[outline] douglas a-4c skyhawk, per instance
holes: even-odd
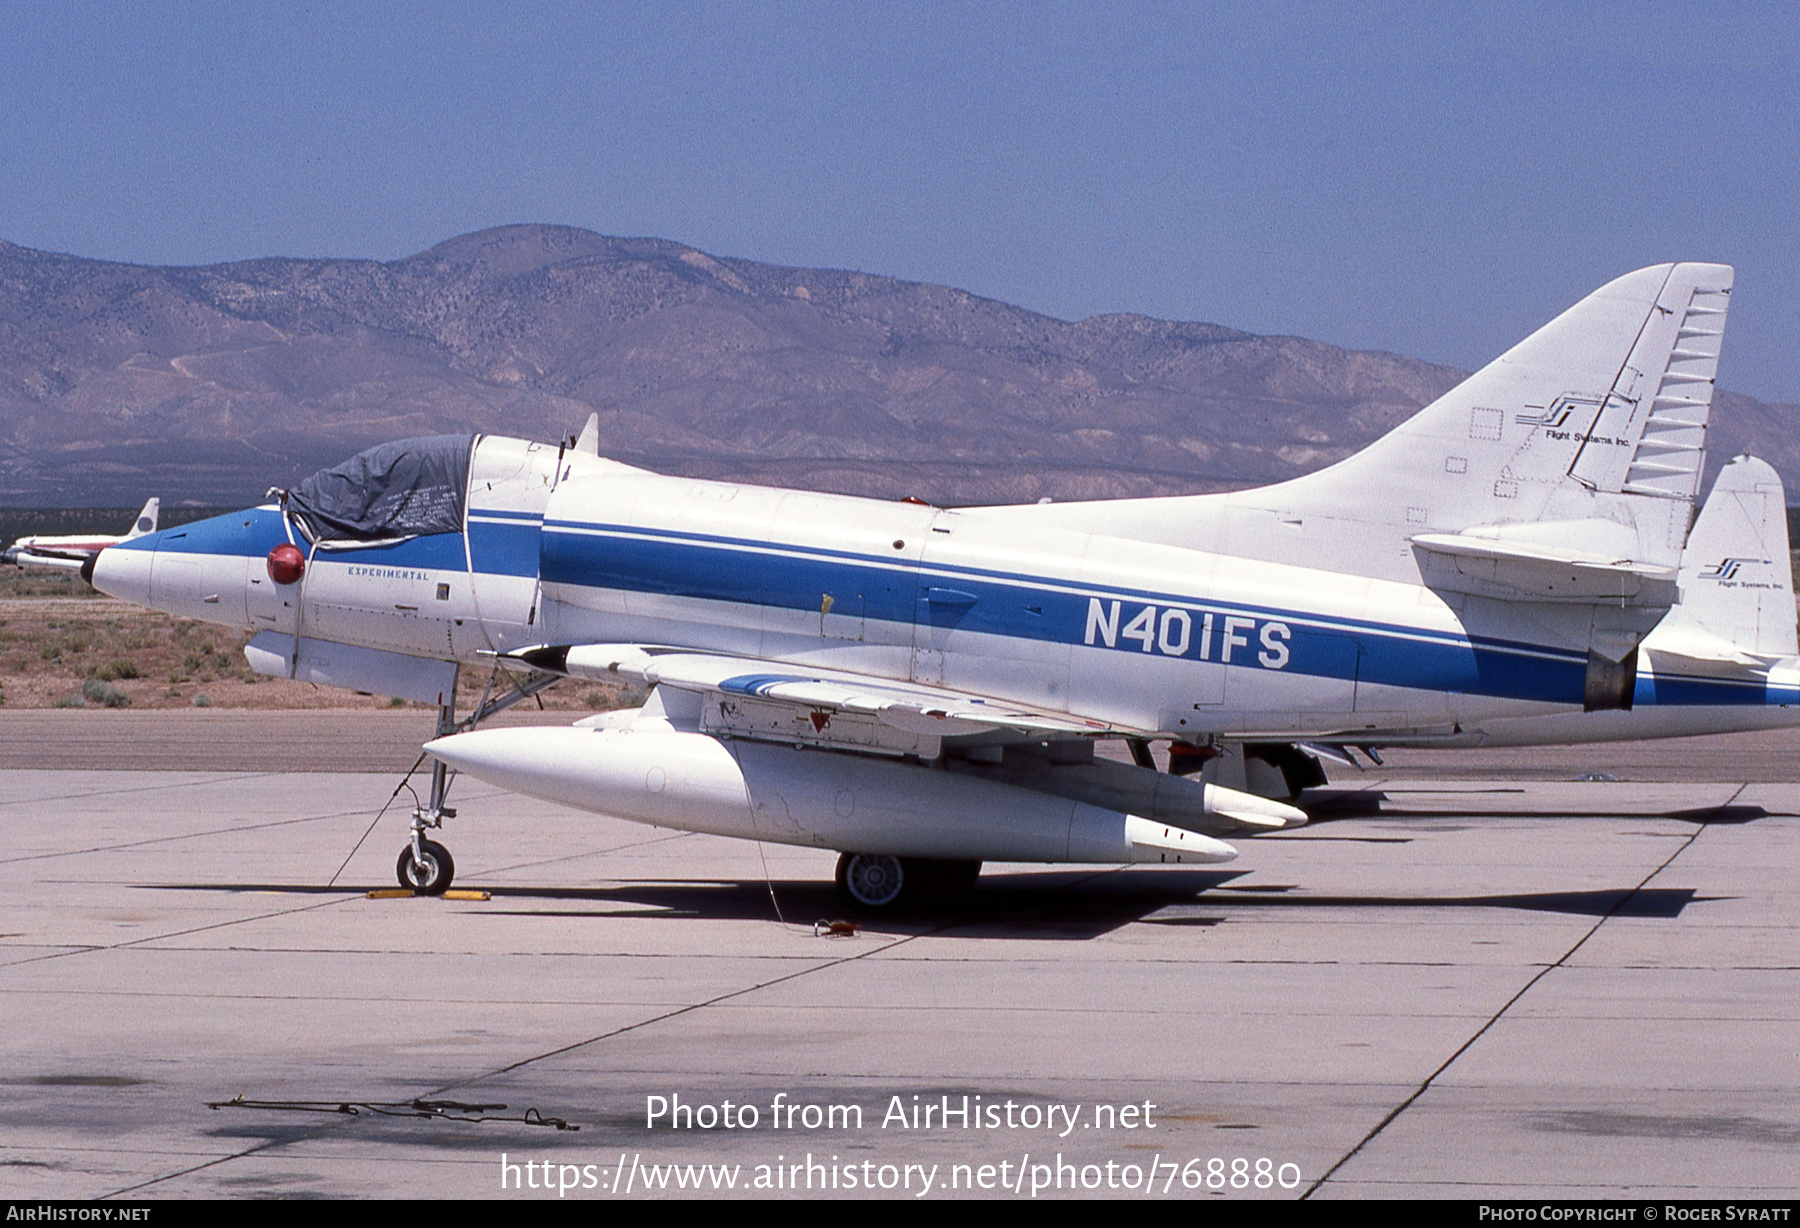
[[[1598,290],[1367,449],[1320,472],[1262,489],[1210,496],[954,509],[660,476],[598,456],[596,423],[563,447],[494,436],[442,436],[381,445],[243,512],[140,537],[103,551],[89,572],[96,587],[128,601],[253,632],[246,654],[259,672],[440,704],[434,788],[398,861],[402,884],[441,892],[454,874],[450,854],[426,833],[447,818],[445,767],[530,795],[647,824],[839,851],[839,886],[866,909],[971,884],[984,861],[1208,863],[1237,855],[1220,837],[1274,832],[1306,821],[1287,800],[1320,777],[1315,753],[1403,744],[1558,741],[1717,731],[1791,722],[1800,685],[1780,488],[1768,466],[1746,458],[1726,468],[1705,551],[1684,561],[1733,270],[1686,262],[1640,269]],[[649,691],[645,705],[556,728],[476,729],[452,710],[459,667],[498,664],[520,685],[473,717],[563,677],[628,681]],[[1127,740],[1137,767],[1093,753],[1106,738]],[[1167,743],[1169,771],[1156,770],[1155,742]]]

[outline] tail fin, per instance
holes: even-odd
[[[126,541],[153,533],[157,530],[159,518],[160,504],[159,498],[154,496],[148,499],[127,535]]]
[[[584,453],[598,457],[600,441],[598,412],[593,412],[588,418],[572,447],[573,451]]]
[[[1639,604],[1665,610],[1671,600],[1702,467],[1705,434],[1733,276],[1730,266],[1684,262],[1640,269],[1597,290],[1373,444],[1327,469],[1271,486],[1225,494],[1025,508],[1011,514],[1039,524],[1063,523],[1095,532],[1434,587],[1447,575],[1489,570],[1509,573],[1520,583],[1468,587],[1504,599],[1530,599],[1539,563],[1578,563],[1584,586],[1605,588],[1607,570],[1618,574],[1609,590],[1616,602],[1620,582],[1640,589]]]
[[[1680,571],[1680,601],[1645,644],[1697,656],[1707,654],[1685,645],[1695,629],[1727,642],[1733,650],[1759,657],[1792,657],[1800,654],[1783,487],[1774,469],[1763,461],[1742,455],[1723,467],[1689,536]]]
[[[1724,265],[1685,263],[1639,269],[1597,290],[1365,450],[1323,471],[1240,497],[1292,517],[1317,516],[1392,527],[1404,541],[1376,532],[1370,546],[1390,558],[1420,533],[1466,533],[1630,559],[1639,564],[1672,569],[1679,563],[1703,462],[1703,446],[1733,273]]]

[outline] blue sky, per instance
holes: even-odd
[[[142,263],[202,263],[274,254],[396,258],[482,226],[537,220],[684,241],[714,253],[944,282],[1068,319],[1111,310],[1207,321],[1476,367],[1609,277],[1664,259],[1723,260],[1739,267],[1721,383],[1770,400],[1800,401],[1800,6],[1671,4],[1329,5],[1084,4],[72,5],[10,2],[0,9],[0,237],[29,246]]]

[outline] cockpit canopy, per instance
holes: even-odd
[[[462,434],[405,439],[372,447],[335,466],[319,471],[287,492],[285,505],[313,541],[374,541],[462,531],[474,435]]]

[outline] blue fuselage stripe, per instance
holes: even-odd
[[[604,526],[546,522],[540,574],[548,582],[804,611],[818,610],[824,594],[832,595],[835,615],[1056,644],[1085,645],[1092,592],[1064,591],[1070,582],[963,567],[924,567],[929,578],[952,577],[973,603],[929,601],[919,569],[850,553]],[[1586,658],[1541,646],[1452,638],[1441,633],[1348,620],[1323,621],[1295,611],[1214,603],[1192,596],[1104,588],[1104,599],[1189,610],[1185,653],[1167,654],[1160,639],[1149,650],[1190,660],[1224,661],[1227,614],[1286,627],[1286,672],[1379,685],[1561,703],[1582,702]],[[1258,668],[1266,647],[1249,626],[1239,629],[1230,664]],[[1114,650],[1139,651],[1148,640],[1115,639]]]

